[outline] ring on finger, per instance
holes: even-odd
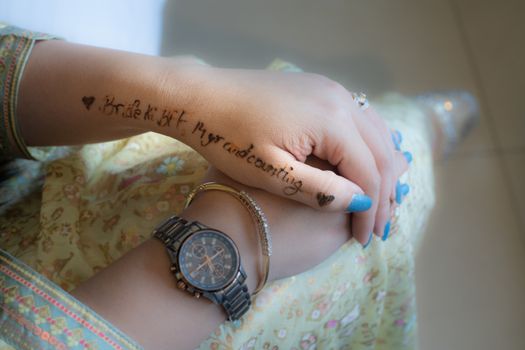
[[[367,97],[366,99],[366,94],[362,93],[363,92],[357,93],[352,92],[352,94],[351,94],[353,99],[358,105],[362,110],[366,110],[369,106],[369,103]]]

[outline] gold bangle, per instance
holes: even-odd
[[[229,186],[214,182],[208,182],[195,187],[188,195],[185,202],[185,209],[189,206],[197,194],[202,191],[214,190],[221,191],[228,193],[237,199],[247,208],[249,213],[256,223],[256,225],[262,249],[264,271],[258,285],[253,294],[257,294],[265,285],[268,279],[270,267],[270,257],[272,252],[271,237],[267,220],[261,209],[254,199],[244,191],[239,191]]]

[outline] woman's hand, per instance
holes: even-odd
[[[196,65],[192,74],[197,80],[198,100],[187,111],[187,122],[179,138],[194,148],[220,170],[241,183],[266,190],[275,194],[298,201],[322,210],[354,212],[352,223],[352,234],[364,245],[369,239],[370,233],[374,231],[381,237],[391,212],[391,200],[397,179],[402,171],[406,170],[406,161],[400,153],[396,154],[390,133],[384,123],[371,108],[365,111],[361,110],[344,87],[320,75],[301,73],[288,73],[268,71],[222,69]],[[303,163],[311,155],[327,161],[335,167],[331,170],[321,170]]]

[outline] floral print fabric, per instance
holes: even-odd
[[[401,180],[411,185],[412,190],[399,209],[393,222],[391,236],[386,243],[376,238],[365,251],[353,240],[348,242],[329,258],[315,268],[298,275],[270,283],[253,301],[254,306],[238,323],[225,322],[201,344],[200,349],[336,349],[341,348],[364,349],[409,349],[415,347],[417,327],[416,318],[413,254],[433,201],[431,157],[423,114],[413,105],[399,96],[392,96],[374,104],[404,136],[403,147],[413,152],[414,160],[409,171]],[[61,158],[42,162],[43,185],[6,208],[0,220],[0,247],[38,272],[67,291],[94,274],[149,237],[156,224],[168,216],[181,211],[185,195],[201,180],[208,165],[197,153],[173,139],[153,133],[148,133],[123,140],[85,146],[70,152],[60,151]],[[49,156],[54,150],[39,154]]]
[[[209,165],[197,153],[173,139],[152,132],[122,140],[79,147],[29,148],[31,155],[40,161],[17,160],[1,165],[3,178],[0,189],[0,349],[140,349],[139,345],[88,308],[66,293],[151,236],[152,230],[160,221],[182,210],[185,196],[202,178]],[[298,275],[269,283],[253,301],[253,307],[239,322],[223,322],[198,349],[409,349],[415,348],[417,329],[413,256],[434,200],[430,140],[424,115],[413,103],[399,96],[392,95],[373,104],[392,126],[404,134],[403,148],[411,151],[414,157],[410,170],[401,180],[411,185],[411,192],[393,218],[390,238],[385,243],[376,238],[365,251],[352,239],[321,264]],[[19,152],[26,152],[22,144],[6,139],[9,129],[3,128],[2,145],[18,145]],[[278,60],[272,68],[295,72],[297,67]]]

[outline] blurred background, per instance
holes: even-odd
[[[484,0],[267,0],[263,1],[235,0],[65,1],[0,0],[0,19],[30,29],[57,34],[71,41],[159,55],[194,54],[215,65],[230,67],[263,68],[276,57],[291,61],[308,71],[324,74],[352,89],[366,92],[371,99],[389,91],[411,94],[441,89],[458,88],[471,90],[480,100],[481,115],[480,124],[448,160],[436,164],[437,203],[416,262],[421,349],[525,349],[525,109],[521,104],[525,90],[525,2],[521,0],[488,1]]]

